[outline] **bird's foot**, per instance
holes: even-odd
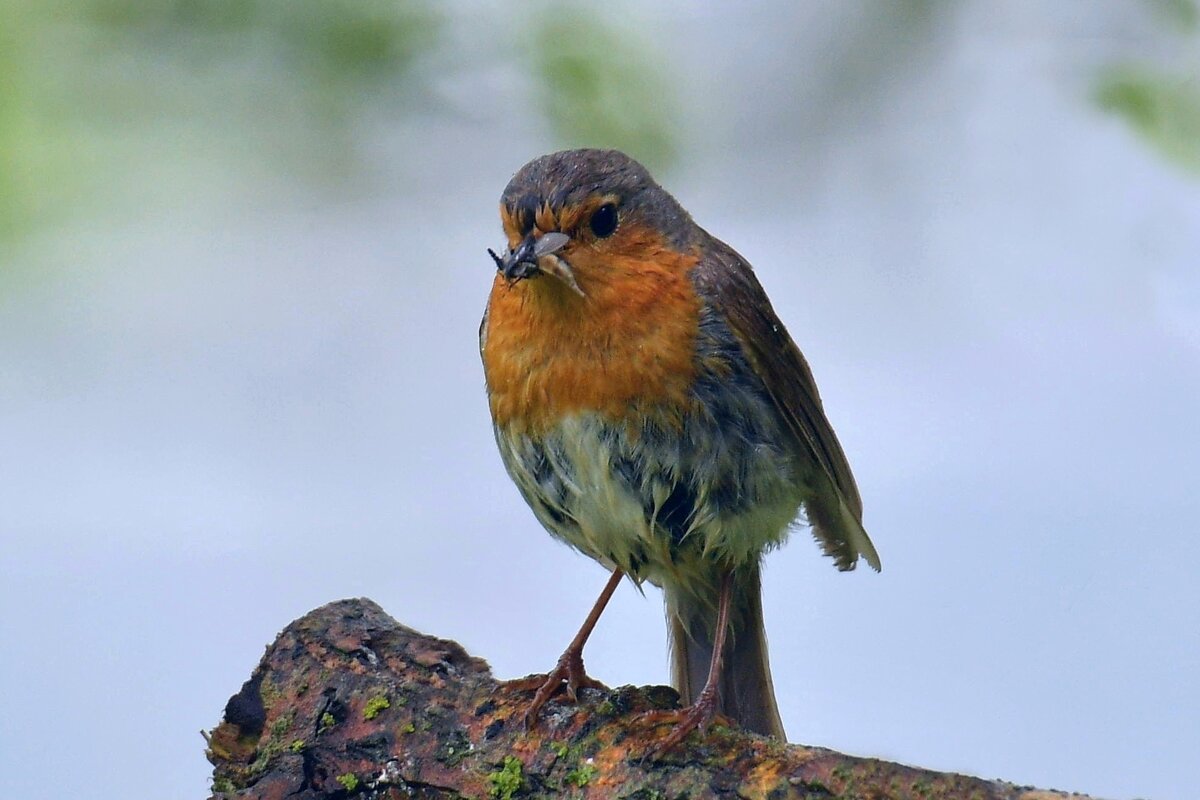
[[[718,699],[715,687],[706,687],[694,703],[686,708],[674,710],[654,710],[643,713],[640,718],[653,724],[672,721],[676,725],[669,736],[650,750],[644,760],[652,762],[657,760],[681,743],[694,729],[703,732],[716,721],[728,726],[734,725],[730,719],[717,712]]]
[[[524,716],[524,724],[527,730],[535,727],[540,710],[552,697],[565,687],[568,699],[573,703],[577,702],[579,690],[588,688],[608,690],[604,684],[588,676],[584,669],[581,652],[572,648],[563,653],[554,669],[546,675],[535,675],[511,683],[518,689],[538,689]]]

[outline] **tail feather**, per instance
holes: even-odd
[[[775,699],[769,665],[761,601],[760,567],[756,564],[752,568],[739,570],[734,573],[730,628],[725,644],[717,710],[751,731],[786,739]],[[715,639],[716,606],[715,592],[705,601],[688,592],[668,586],[665,591],[672,658],[672,682],[685,705],[694,702],[706,683]]]

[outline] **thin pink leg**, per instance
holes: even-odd
[[[601,615],[624,575],[621,569],[616,569],[612,574],[599,597],[576,635],[538,690],[524,718],[526,727],[531,729],[536,723],[538,714],[547,701],[561,689],[565,681],[567,695],[573,702],[577,700],[578,690],[582,688],[607,688],[602,684],[586,675],[582,659],[583,648]]]

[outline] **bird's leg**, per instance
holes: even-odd
[[[724,644],[727,637],[732,591],[732,571],[726,571],[722,577],[719,594],[715,639],[706,682],[701,692],[690,706],[679,711],[661,712],[648,712],[652,716],[670,716],[678,719],[676,727],[666,739],[654,748],[647,756],[652,760],[659,758],[683,741],[692,730],[705,730],[715,717],[718,703]]]
[[[586,675],[582,659],[582,650],[597,622],[624,574],[622,570],[615,569],[580,629],[558,661],[556,667],[545,677],[524,717],[526,727],[533,727],[536,723],[538,713],[548,700],[561,689],[565,681],[568,696],[572,702],[577,700],[578,690],[582,688],[605,688],[603,684]]]

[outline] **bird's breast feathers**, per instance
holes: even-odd
[[[509,284],[498,274],[492,289],[481,334],[481,348],[492,414],[498,426],[531,432],[546,431],[564,417],[589,411],[614,420],[655,407],[685,409],[695,374],[695,356],[701,304],[688,275],[697,258],[693,255],[655,251],[649,259],[611,259],[603,264],[587,264],[583,253],[577,258],[585,268],[576,270],[584,295],[580,297],[555,278],[544,276]]]

